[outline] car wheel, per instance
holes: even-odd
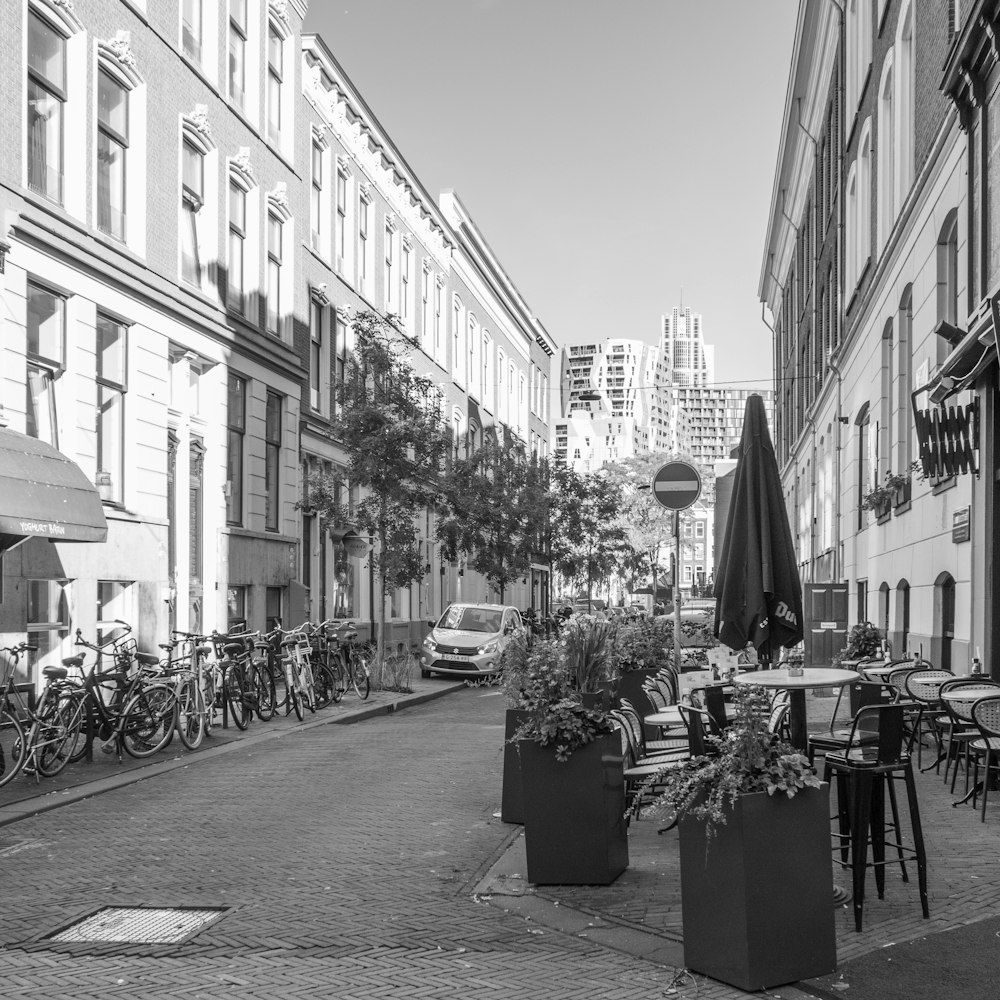
[[[425,668],[421,667],[421,678],[429,678],[433,672]]]

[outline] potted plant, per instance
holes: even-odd
[[[619,704],[623,698],[635,706],[641,715],[648,714],[654,710],[643,690],[644,680],[670,664],[670,650],[672,646],[672,629],[665,619],[639,619],[619,626],[614,652],[616,659],[614,671],[617,675],[616,699]]]
[[[536,661],[543,652],[540,640],[536,640],[529,629],[514,635],[503,650],[500,657],[502,685],[506,702],[501,818],[504,823],[523,824],[523,803],[520,762],[515,735],[527,720],[528,713],[525,707],[525,690],[532,668],[531,652],[535,643],[539,642],[539,648],[536,652]]]
[[[516,741],[519,756],[528,881],[537,884],[611,884],[628,865],[622,742],[602,705],[584,705],[574,643],[562,639],[533,641],[528,652],[519,701],[526,717],[511,738]]]
[[[828,973],[836,964],[828,785],[820,781],[807,758],[768,730],[770,700],[763,688],[738,685],[735,696],[735,719],[721,738],[707,738],[712,750],[652,779],[644,790],[654,797],[644,812],[666,813],[677,818],[680,845],[684,962],[691,969],[750,992]]]
[[[866,621],[854,625],[847,634],[846,645],[834,659],[834,663],[838,665],[843,661],[854,661],[869,657],[877,656],[882,654],[886,645],[882,632],[872,622]]]
[[[616,623],[587,615],[573,615],[562,627],[559,640],[562,647],[559,657],[574,690],[580,693],[584,702],[590,705],[600,702],[606,708],[609,696],[617,678],[618,659],[616,648],[618,627]]]
[[[882,485],[876,485],[862,498],[861,505],[862,509],[873,511],[879,519],[888,514],[897,495],[909,486],[911,481],[911,475],[909,471],[903,474],[886,473]]]

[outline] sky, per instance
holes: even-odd
[[[311,0],[305,30],[319,33],[429,193],[454,189],[533,312],[560,347],[618,336],[657,343],[661,316],[682,303],[702,315],[705,341],[715,345],[715,382],[760,389],[771,387],[771,333],[761,318],[758,286],[796,21],[797,0]]]

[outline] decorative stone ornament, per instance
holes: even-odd
[[[274,189],[269,195],[270,200],[276,205],[286,211],[289,211],[289,205],[286,182],[282,182],[277,183]]]
[[[119,63],[128,68],[135,70],[137,67],[137,61],[130,43],[130,32],[123,30],[117,32],[114,38],[107,43],[109,48],[114,54]]]
[[[249,147],[244,146],[239,148],[237,155],[232,160],[233,165],[251,179],[255,177],[253,168],[250,159],[250,152]]]
[[[269,9],[271,13],[286,24],[289,24],[289,18],[287,0],[268,0]]]
[[[207,105],[203,104],[197,104],[192,115],[189,116],[189,120],[196,131],[211,139],[211,127],[208,121],[208,112]]]

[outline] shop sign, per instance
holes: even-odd
[[[968,506],[953,512],[952,539],[954,543],[966,542],[970,540],[970,507]]]
[[[979,473],[979,400],[977,396],[973,401],[963,406],[943,406],[927,409],[913,409],[921,465],[924,476],[933,479],[947,478],[960,473]]]

